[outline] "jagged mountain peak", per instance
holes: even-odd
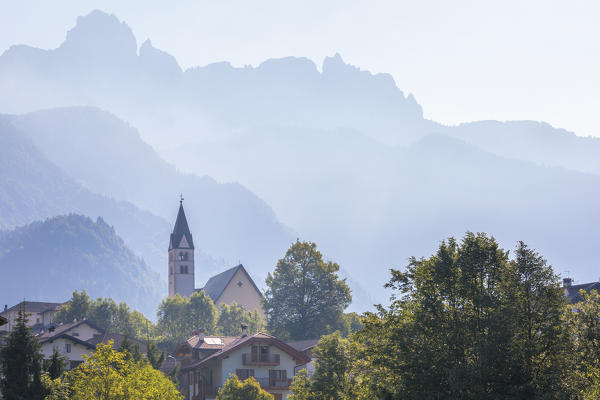
[[[121,22],[114,14],[109,14],[99,10],[94,10],[90,14],[78,17],[76,26],[67,32],[66,39],[57,50],[61,52],[68,52],[83,53],[100,57],[108,55],[116,56],[135,57],[137,54],[137,41],[131,29],[125,22]]]

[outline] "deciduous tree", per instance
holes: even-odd
[[[269,331],[279,337],[297,340],[319,337],[323,334],[330,333],[337,329],[344,310],[351,302],[351,295],[350,290],[344,279],[339,279],[337,273],[340,267],[336,263],[324,260],[315,243],[307,242],[301,242],[297,240],[288,250],[283,258],[279,260],[273,274],[269,274],[266,280],[267,286],[264,301]]]
[[[227,380],[222,388],[220,388],[217,396],[217,400],[273,400],[273,396],[261,388],[258,382],[252,377],[242,381],[235,375],[232,374]]]

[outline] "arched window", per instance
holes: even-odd
[[[181,274],[186,273],[184,271],[184,267],[182,264],[180,267],[180,272]]]

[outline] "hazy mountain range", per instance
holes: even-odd
[[[154,318],[156,310],[155,304],[163,297],[163,288],[157,274],[151,271],[141,259],[128,249],[112,228],[99,217],[95,222],[84,216],[73,214],[55,217],[21,227],[9,232],[0,232],[0,270],[3,274],[2,304],[13,304],[25,299],[44,299],[48,301],[60,302],[68,300],[75,288],[84,288],[91,297],[111,297],[119,301],[126,301],[132,307]]]
[[[422,108],[413,96],[403,94],[390,75],[370,73],[344,63],[339,54],[325,59],[321,67],[308,59],[291,57],[238,68],[224,62],[182,70],[173,57],[146,41],[139,47],[130,27],[113,16],[97,11],[79,19],[61,46],[49,51],[21,45],[10,48],[0,58],[0,112],[26,115],[5,117],[7,124],[17,130],[80,189],[148,215],[148,221],[172,222],[177,194],[183,192],[195,240],[213,269],[238,259],[263,276],[295,236],[316,241],[327,256],[339,262],[350,277],[368,291],[376,302],[386,297],[381,288],[390,267],[403,267],[408,257],[430,255],[439,240],[471,230],[492,233],[508,248],[523,239],[544,254],[559,272],[570,270],[577,281],[598,279],[593,251],[600,235],[598,196],[600,192],[600,139],[580,137],[537,121],[482,121],[447,127],[423,118]],[[101,214],[150,265],[161,265],[162,249],[154,253],[134,243],[108,215]],[[30,216],[12,224],[25,222],[52,214],[32,204]],[[152,231],[160,238],[168,227]],[[361,295],[361,309],[370,302]]]

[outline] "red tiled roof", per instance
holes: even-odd
[[[253,334],[238,338],[222,348],[221,350],[214,353],[203,359],[184,367],[183,370],[189,370],[204,364],[209,361],[219,359],[224,357],[233,351],[245,345],[257,342],[266,342],[281,349],[282,350],[293,357],[296,361],[297,365],[301,365],[309,362],[310,360],[305,354],[297,350],[291,346],[280,340],[275,337],[260,332]]]

